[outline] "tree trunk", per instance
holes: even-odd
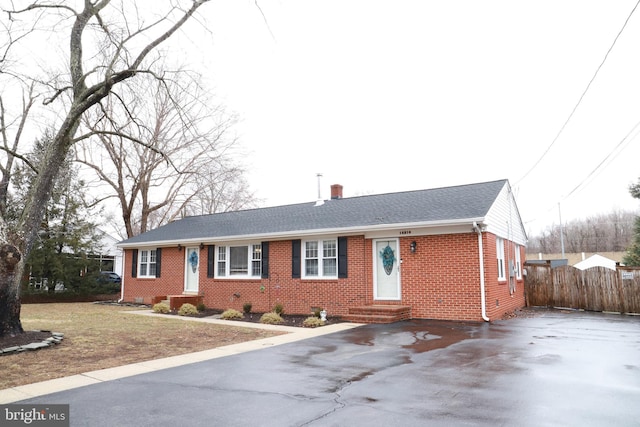
[[[5,244],[0,247],[0,337],[8,335],[15,335],[23,332],[20,317],[21,302],[20,301],[19,288],[14,285],[15,281],[20,274],[21,268],[21,257],[17,249],[13,246]]]

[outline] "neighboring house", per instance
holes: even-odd
[[[595,254],[575,264],[574,267],[580,270],[585,270],[592,267],[604,267],[608,268],[612,270],[616,270],[616,261],[605,257],[599,254]]]
[[[99,259],[100,263],[100,271],[107,272],[113,272],[121,276],[123,275],[123,250],[117,246],[119,240],[99,229],[100,240],[98,244],[99,254],[93,256]]]
[[[99,240],[95,243],[94,252],[88,256],[98,261],[100,272],[112,272],[122,276],[123,270],[123,250],[117,246],[119,240],[99,229],[95,232]],[[49,279],[45,277],[36,277],[29,275],[29,288],[33,290],[40,290],[45,291],[49,289]],[[65,284],[61,282],[57,282],[55,287],[56,291],[65,291]],[[65,247],[62,252],[73,256],[71,248]],[[86,269],[77,273],[82,276],[87,273]]]
[[[388,311],[396,312],[396,318],[421,318],[478,321],[496,319],[525,305],[522,270],[525,252],[526,235],[508,180],[424,190],[343,198],[341,185],[331,185],[331,200],[183,218],[119,243],[125,254],[122,299],[127,302],[152,303],[169,296],[194,295],[210,308],[242,310],[243,303],[251,303],[254,312],[271,311],[276,303],[283,304],[285,313],[307,314],[318,308],[353,321],[391,321],[382,317],[361,317]]]

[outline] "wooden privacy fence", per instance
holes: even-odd
[[[525,289],[527,306],[561,307],[594,311],[603,311],[640,314],[640,268],[626,267],[617,267],[616,271],[603,267],[594,267],[583,271],[570,266],[564,266],[553,268],[548,264],[535,264],[525,263]]]

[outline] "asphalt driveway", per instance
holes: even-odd
[[[640,426],[640,317],[561,311],[546,311],[536,317],[511,319],[490,324],[471,324],[431,321],[410,321],[387,325],[371,325],[288,344],[130,377],[34,398],[21,403],[70,403],[72,426],[355,426]]]

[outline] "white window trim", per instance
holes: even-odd
[[[507,279],[507,275],[505,261],[505,248],[504,239],[497,237],[496,242],[496,247],[498,267],[498,281],[504,281]]]
[[[301,278],[307,280],[337,280],[339,267],[338,239],[334,237],[323,238],[303,240],[301,246]],[[318,243],[318,275],[307,275],[306,262],[308,258],[306,256],[306,246],[308,242],[314,242]],[[323,259],[335,259],[336,263],[335,275],[323,275]],[[325,241],[330,241],[334,242],[335,248],[335,257],[324,258],[323,256],[324,250],[323,245]]]
[[[260,258],[260,274],[253,276],[253,262],[257,261],[254,257],[253,247],[256,246],[262,247],[262,242],[250,242],[248,243],[225,243],[217,244],[215,248],[215,267],[214,278],[222,280],[257,280],[261,279],[262,263],[262,258]],[[230,253],[231,247],[247,247],[247,274],[237,274],[231,275],[230,268],[231,270],[231,257]],[[219,263],[223,261],[225,265],[225,273],[223,276],[219,272]],[[219,256],[220,252],[220,249],[225,249],[225,256],[224,260],[221,260]]]
[[[137,270],[139,278],[156,278],[157,268],[157,254],[156,249],[138,249],[138,261]],[[143,252],[148,252],[147,262],[143,262]],[[151,265],[156,265],[156,273],[150,274],[151,269]],[[142,274],[142,268],[141,268],[143,264],[146,265],[146,274]],[[154,254],[155,262],[151,262],[152,255],[151,257],[152,251]]]

